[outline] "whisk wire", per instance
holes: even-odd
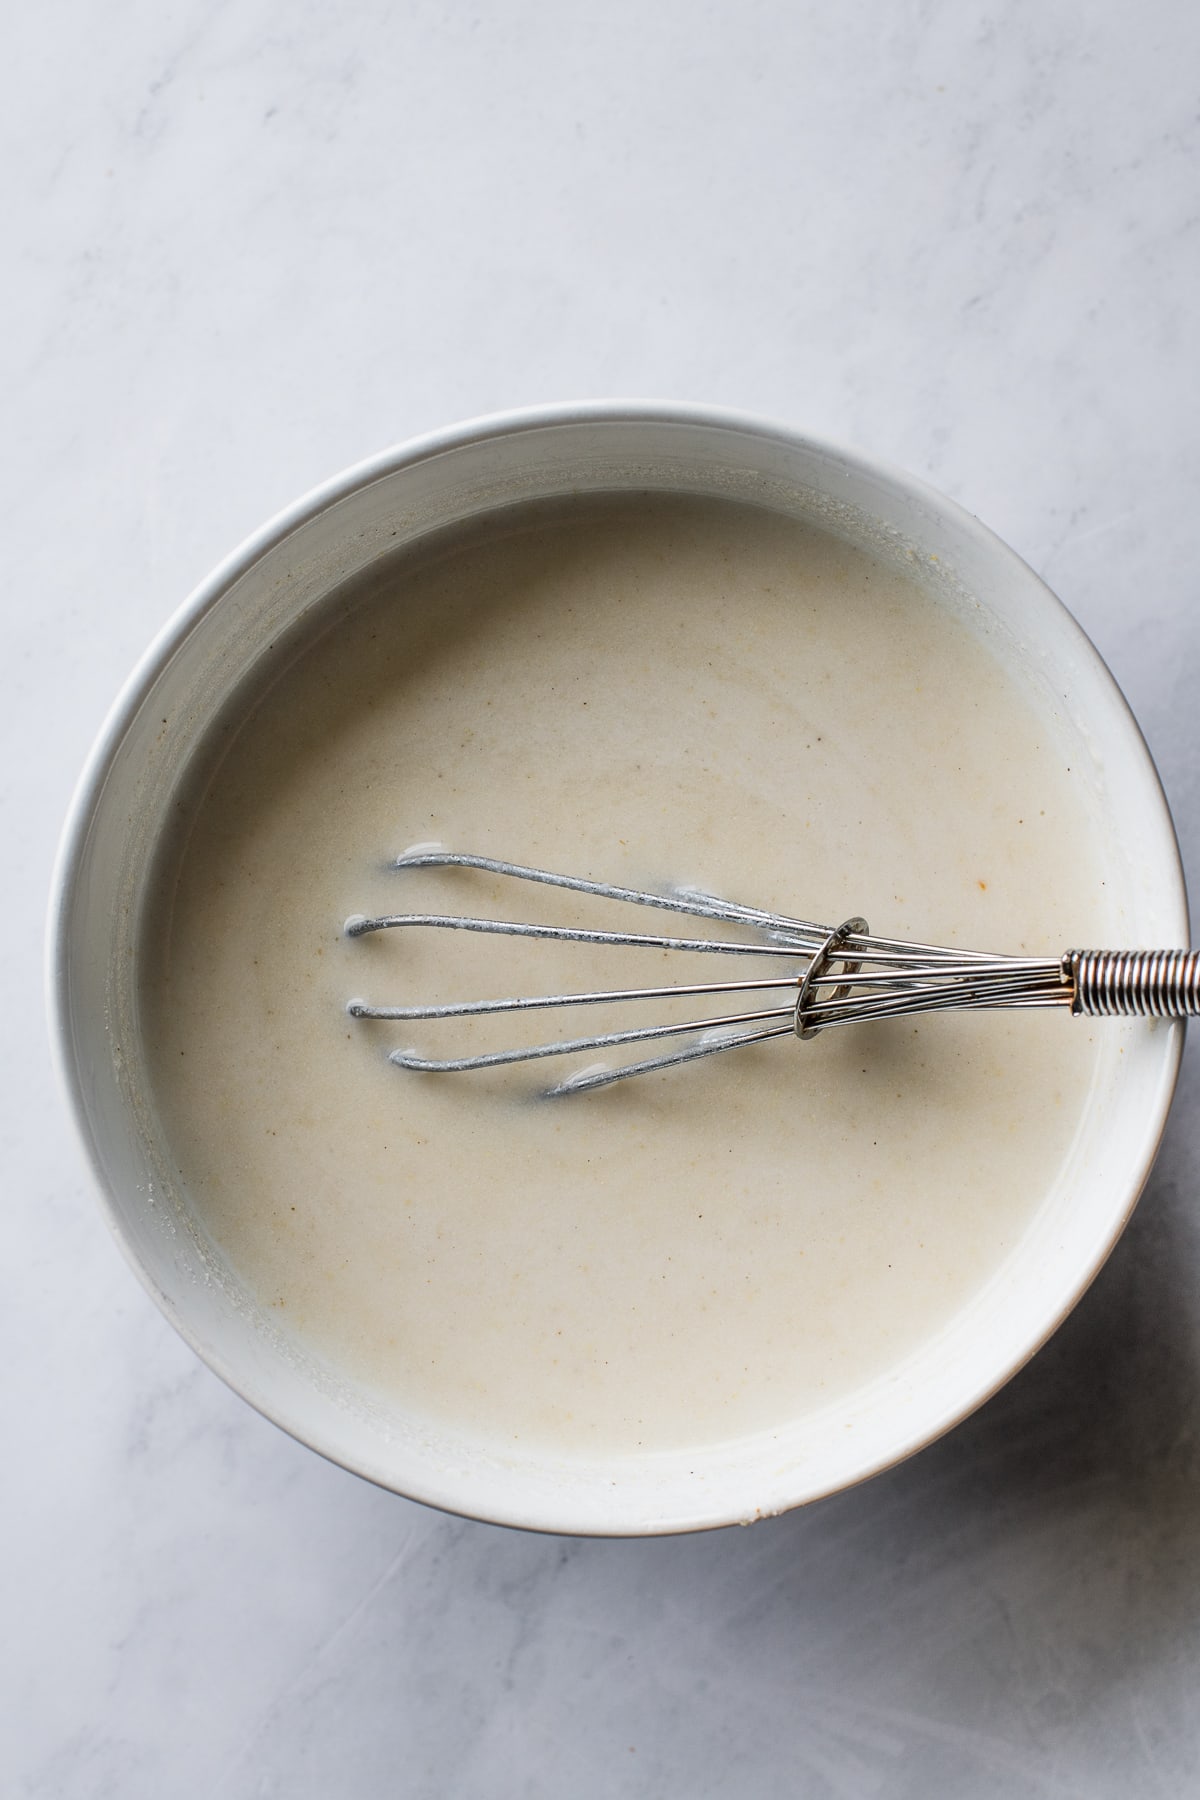
[[[432,929],[625,948],[802,961],[790,973],[743,980],[680,983],[420,1005],[377,1005],[357,998],[348,1004],[350,1015],[363,1020],[424,1021],[631,1002],[794,992],[787,1005],[630,1028],[451,1058],[431,1058],[403,1048],[390,1053],[394,1064],[423,1073],[465,1072],[567,1055],[585,1055],[675,1038],[693,1040],[651,1058],[581,1069],[546,1091],[552,1095],[576,1093],[777,1037],[810,1038],[832,1027],[945,1011],[1061,1007],[1095,1016],[1120,1013],[1178,1017],[1200,1012],[1200,953],[1071,951],[1059,957],[1015,958],[871,935],[866,920],[855,915],[833,928],[725,900],[697,889],[639,890],[487,857],[419,845],[394,860],[394,871],[466,869],[747,929],[757,935],[754,941],[587,928],[438,913],[354,915],[344,925],[351,939],[389,930]]]

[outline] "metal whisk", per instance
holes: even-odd
[[[663,894],[625,888],[494,859],[431,848],[416,848],[395,859],[393,869],[470,869],[663,911],[745,927],[754,937],[741,940],[669,936],[429,913],[347,918],[344,931],[351,939],[393,928],[426,928],[749,958],[799,959],[790,972],[754,978],[427,1005],[391,1006],[352,1000],[347,1012],[359,1019],[417,1021],[695,996],[759,995],[767,1005],[663,1025],[652,1025],[449,1059],[431,1059],[401,1048],[390,1053],[396,1065],[421,1072],[461,1072],[569,1054],[587,1055],[672,1038],[684,1039],[683,1048],[614,1066],[586,1067],[545,1091],[550,1095],[576,1093],[776,1037],[808,1039],[834,1026],[947,1010],[1060,1007],[1088,1016],[1134,1015],[1180,1018],[1200,1012],[1200,951],[1073,951],[1051,958],[1010,958],[873,936],[864,918],[852,916],[833,928],[745,906],[687,888]]]

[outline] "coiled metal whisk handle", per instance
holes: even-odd
[[[1179,1018],[1200,1014],[1200,950],[1128,951],[1071,951],[1063,958],[1064,970],[1073,984],[1072,1012],[1089,1016],[1147,1016]]]

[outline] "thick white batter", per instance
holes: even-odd
[[[1051,953],[1107,933],[1094,846],[1062,754],[988,651],[930,597],[855,551],[770,514],[716,503],[612,501],[395,571],[275,682],[199,797],[182,861],[164,871],[143,1014],[169,1153],[196,1214],[239,1278],[309,1347],[412,1413],[495,1441],[600,1452],[706,1443],[778,1425],[868,1380],[946,1322],[1010,1250],[1068,1151],[1093,1069],[1091,1028],[1064,1015],[941,1018],[778,1042],[563,1102],[530,1100],[540,1070],[422,1078],[394,1069],[385,1054],[401,1042],[441,1055],[511,1040],[512,1020],[484,1027],[356,1024],[343,1011],[350,996],[395,1002],[657,981],[658,953],[582,952],[427,933],[344,939],[347,913],[456,909],[654,928],[654,915],[629,916],[474,876],[387,873],[385,859],[420,839],[643,887],[678,881],[823,921],[862,911],[878,932],[1010,952]],[[556,1036],[613,1024],[595,1014],[558,1020]]]

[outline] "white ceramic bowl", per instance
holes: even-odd
[[[1172,946],[1189,941],[1186,902],[1174,833],[1153,765],[1131,713],[1087,638],[1033,573],[977,521],[917,482],[859,456],[749,418],[694,408],[608,403],[531,411],[470,424],[393,450],[338,477],[263,528],[213,573],[175,616],[134,673],[101,732],[70,811],[56,877],[49,940],[50,997],[62,1077],[115,1234],[131,1263],[168,1318],[211,1366],[270,1419],[337,1462],[403,1494],[476,1517],[558,1531],[633,1535],[712,1526],[774,1513],[849,1485],[917,1450],[974,1408],[1027,1360],[1084,1291],[1116,1241],[1152,1164],[1176,1080],[1183,1028],[1114,1021],[1106,1029],[1094,1089],[1069,1163],[1003,1268],[943,1333],[842,1406],[765,1437],[695,1453],[648,1455],[616,1464],[495,1456],[448,1436],[435,1442],[284,1344],[233,1280],[216,1279],[182,1197],[158,1186],[135,1003],[139,922],[147,869],[184,771],[203,734],[273,640],[363,570],[428,532],[525,500],[586,491],[644,489],[749,499],[828,526],[883,555],[915,559],[952,600],[975,606],[983,626],[1071,743],[1089,802],[1106,821],[1123,943]]]

